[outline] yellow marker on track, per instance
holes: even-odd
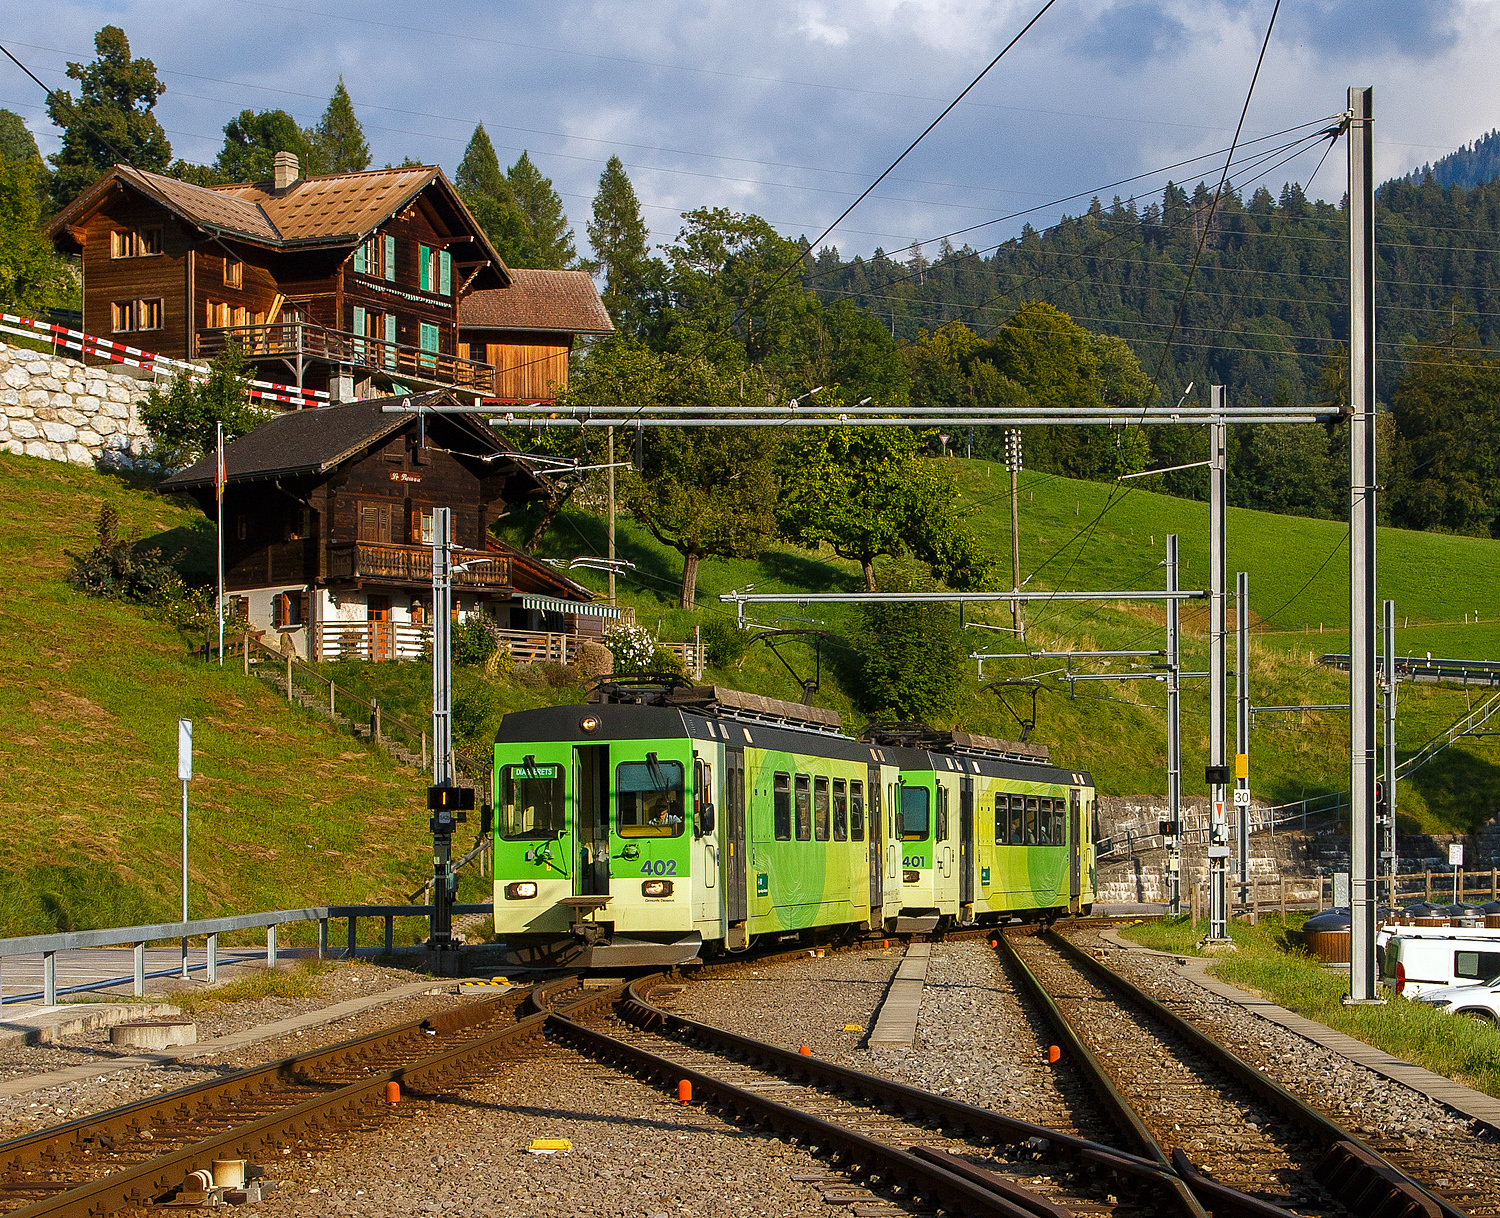
[[[542,1153],[547,1154],[572,1150],[572,1144],[570,1140],[561,1138],[539,1138],[532,1141],[528,1149],[534,1153]]]

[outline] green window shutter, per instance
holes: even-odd
[[[366,242],[361,242],[355,249],[353,260],[353,270],[360,273],[365,273],[367,265]]]
[[[430,258],[431,250],[425,245],[419,244],[419,288],[425,291],[431,291]]]
[[[446,250],[442,250],[439,256],[439,286],[441,294],[445,296],[450,296],[452,291],[452,263],[451,254]]]
[[[424,351],[435,352],[439,351],[440,335],[439,326],[427,323],[420,323],[420,346]]]
[[[387,345],[385,351],[385,360],[387,368],[394,368],[396,364],[396,348],[397,336],[396,315],[387,312],[384,316],[384,340]]]
[[[353,332],[363,336],[366,332],[366,311],[364,306],[353,306]]]
[[[385,254],[384,278],[389,281],[394,281],[395,277],[396,239],[387,234],[384,238]]]

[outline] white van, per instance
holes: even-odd
[[[1439,987],[1483,984],[1500,978],[1500,929],[1474,927],[1386,925],[1378,938],[1384,938],[1381,970],[1384,981],[1396,993],[1413,999]]]

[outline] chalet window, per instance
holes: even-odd
[[[206,325],[211,328],[223,328],[231,325],[231,308],[227,303],[208,300],[206,304]]]
[[[243,262],[235,257],[225,255],[223,274],[223,285],[238,289],[242,287],[243,277]]]
[[[236,306],[233,311],[233,322],[235,326],[240,327],[248,325],[250,320],[250,313],[248,308],[244,306]]]
[[[365,274],[375,278],[393,278],[394,246],[394,239],[377,234],[369,238],[355,249],[353,261],[353,270],[358,273]]]
[[[136,231],[126,230],[112,230],[111,235],[111,258],[122,258],[162,254],[163,250],[162,230],[159,226]]]
[[[419,288],[424,291],[434,291],[437,277],[436,257],[437,251],[423,243],[418,245]]]
[[[419,323],[419,343],[421,351],[429,353],[437,353],[440,349],[440,328],[436,324]],[[422,367],[430,370],[436,367],[436,360],[429,355],[424,355],[418,360]]]
[[[242,514],[235,517],[236,535],[237,539],[242,541],[247,539],[249,534],[249,516]]]
[[[118,301],[112,303],[111,309],[112,327],[115,332],[123,332],[160,329],[162,325],[162,299],[148,300]]]
[[[358,540],[362,542],[379,543],[388,543],[392,542],[391,525],[392,509],[390,504],[381,504],[362,502],[359,506],[358,529]]]
[[[432,510],[426,510],[415,513],[414,541],[426,545],[431,545],[434,540],[434,515]]]
[[[299,628],[305,624],[305,610],[306,594],[292,593],[279,593],[272,598],[272,606],[273,628],[279,630],[290,630]]]

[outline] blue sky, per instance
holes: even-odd
[[[3,0],[0,40],[50,86],[65,86],[64,63],[92,58],[92,33],[107,22],[123,26],[137,55],[153,58],[168,89],[156,110],[180,157],[210,162],[218,151],[223,123],[241,109],[285,108],[310,125],[342,72],[379,164],[409,156],[454,170],[475,122],[482,119],[505,163],[525,148],[562,193],[582,249],[590,199],[611,152],[625,160],[657,242],[673,238],[683,209],[712,204],[762,214],[788,235],[817,235],[1031,17],[1041,0],[813,0],[490,3],[246,0],[25,4]],[[1029,209],[1038,228],[1087,203],[1046,204],[1228,145],[1273,0],[1061,0],[831,239],[846,253],[894,250]],[[1246,127],[1252,137],[1312,123],[1342,110],[1348,84],[1375,86],[1379,177],[1404,172],[1500,125],[1500,5],[1488,0],[1285,0]],[[57,146],[34,84],[0,60],[0,104],[26,117],[46,153]],[[1336,199],[1343,191],[1341,146],[1319,171],[1312,193]],[[1322,146],[1269,173],[1270,187],[1313,174]],[[956,237],[981,249],[1017,232],[1016,217]],[[1209,157],[1170,175],[1180,181],[1216,180],[1222,159]],[[1167,175],[1155,175],[1109,193],[1158,195]]]

